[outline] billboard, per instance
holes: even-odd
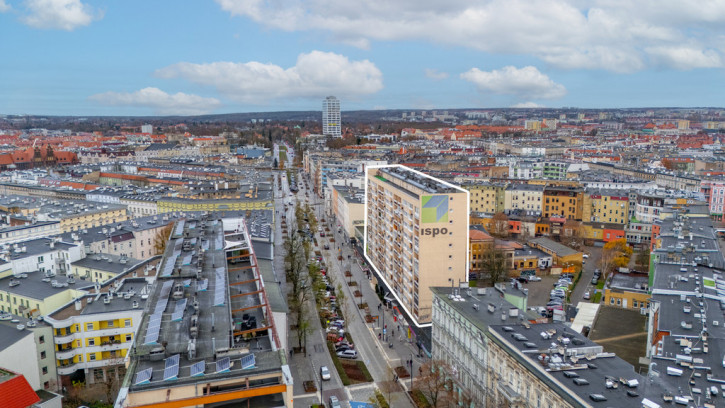
[[[427,195],[421,197],[422,203],[421,223],[437,223],[448,222],[448,203],[449,199],[448,195]]]

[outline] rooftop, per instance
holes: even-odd
[[[146,261],[118,255],[108,254],[91,254],[71,264],[73,266],[114,273],[115,274],[121,274],[135,269],[143,265]]]
[[[548,238],[544,237],[530,239],[529,243],[545,248],[553,252],[560,257],[568,256],[578,254],[579,252],[569,247],[554,241]]]
[[[525,325],[499,325],[490,327],[490,337],[541,380],[573,406],[616,407],[642,406],[643,398],[660,401],[665,388],[663,384],[642,376],[634,372],[633,366],[611,353],[604,352],[602,347],[564,325],[555,323]],[[606,402],[593,402],[589,395],[598,394],[606,398]],[[581,380],[586,380],[586,384],[577,385]],[[635,392],[629,396],[628,391]]]
[[[461,191],[431,177],[422,175],[409,169],[399,164],[398,166],[374,168],[378,170],[383,175],[378,177],[385,181],[389,181],[384,178],[388,177],[396,179],[420,189],[428,193],[456,193]]]
[[[265,292],[260,282],[260,273],[246,224],[228,223],[209,215],[197,214],[176,222],[160,268],[159,276],[150,294],[131,368],[131,391],[164,388],[233,377],[246,376],[264,372],[279,372],[282,362],[268,305],[264,300]],[[247,315],[256,317],[256,325],[250,329],[242,325]]]

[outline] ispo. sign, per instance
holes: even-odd
[[[433,238],[437,235],[444,235],[448,234],[448,229],[444,227],[445,228],[425,228],[421,230],[423,236],[424,235],[432,235]]]

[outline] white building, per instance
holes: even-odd
[[[0,244],[18,242],[36,238],[52,236],[60,234],[60,221],[44,221],[27,224],[0,228]]]
[[[149,124],[145,124],[141,126],[141,133],[152,134],[153,132],[153,126]]]
[[[340,102],[335,96],[329,96],[323,100],[322,111],[322,120],[323,134],[326,135],[336,137],[341,137],[341,123]]]
[[[62,242],[57,238],[41,238],[8,245],[0,250],[2,257],[12,264],[12,270],[15,275],[26,273],[37,272],[44,273],[50,276],[58,274],[65,274],[71,270],[70,264],[85,257],[85,252],[83,246],[79,243]]]

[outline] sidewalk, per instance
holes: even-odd
[[[378,387],[387,399],[388,395],[386,391],[393,375],[392,369],[399,366],[405,366],[409,370],[406,363],[412,356],[415,375],[423,361],[417,358],[417,347],[401,337],[401,331],[391,312],[383,307],[368,276],[363,272],[352,248],[338,232],[336,226],[330,226],[327,220],[331,235],[319,239],[320,244],[328,243],[331,249],[323,252],[327,260],[328,272],[333,273],[346,292],[346,298],[353,304],[348,309],[348,314],[352,313],[356,316],[345,316],[350,322],[359,320],[368,332],[352,332],[356,338],[356,342],[365,341],[372,341],[383,358],[386,366],[385,372],[380,373],[370,370]],[[404,379],[398,382],[397,391],[390,392],[390,407],[414,407],[407,393],[409,379]],[[364,323],[365,311],[357,306],[361,302],[361,298],[352,297],[355,289],[359,290],[362,294],[362,302],[368,304],[371,315],[379,315],[379,323]],[[382,335],[383,327],[382,318],[385,314],[385,323],[388,327],[387,335],[388,342],[378,338],[378,334]],[[344,277],[344,272],[349,264],[352,274],[351,278]],[[347,286],[350,280],[357,282],[357,286]],[[335,239],[334,243],[328,242],[331,237]],[[342,255],[342,261],[337,259],[338,254]],[[360,336],[369,336],[368,339],[361,339]],[[388,347],[391,342],[393,347]]]

